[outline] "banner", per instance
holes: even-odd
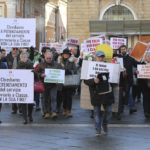
[[[79,39],[77,38],[68,38],[66,44],[67,46],[71,46],[75,45],[75,46],[79,45]]]
[[[137,68],[138,72],[139,70],[138,78],[149,79],[150,79],[150,65],[138,65]]]
[[[148,44],[141,42],[137,42],[135,46],[130,55],[132,57],[138,61],[142,61],[141,60],[144,54],[148,48],[149,47]]]
[[[45,47],[51,48],[52,46],[52,44],[50,43],[40,43],[39,52],[41,53],[42,52],[42,48]]]
[[[45,73],[46,77],[44,78],[44,82],[47,83],[60,83],[64,84],[65,76],[65,70],[57,69],[45,69]]]
[[[6,19],[2,18],[0,20],[0,46],[3,47],[29,47],[33,46],[33,47],[37,46],[35,44],[36,38],[35,40],[36,34],[36,20],[34,19],[21,19],[13,18],[15,19],[9,18]]]
[[[126,38],[122,38],[112,37],[110,39],[110,46],[114,49],[119,49],[121,45],[127,45],[127,39]]]
[[[91,38],[87,40],[84,41],[86,51],[91,53],[94,52],[95,52],[96,47],[104,42],[103,41],[102,39],[97,37],[92,37],[94,38]]]
[[[5,70],[1,69],[0,72],[0,103],[34,103],[34,77],[33,72],[30,71],[32,70],[18,70],[20,69],[14,70],[16,69],[9,70]]]
[[[112,83],[119,83],[120,75],[120,70],[121,72],[120,65],[120,64],[105,63],[92,61],[88,61],[84,60],[82,65],[81,72],[81,79],[86,80],[97,77],[98,74],[104,72],[109,72],[109,82]]]

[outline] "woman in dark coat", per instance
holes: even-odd
[[[74,56],[72,56],[68,48],[66,48],[65,50],[64,48],[62,55],[58,57],[58,63],[60,63],[62,67],[65,71],[65,75],[72,75],[77,73],[75,62],[75,60]],[[67,117],[70,118],[68,117],[72,117],[71,111],[72,107],[72,98],[74,90],[74,87],[70,86],[63,86],[62,91],[63,108],[63,110],[62,114]]]
[[[26,53],[21,53],[20,56],[20,60],[18,64],[17,69],[33,69],[33,64],[32,63],[28,58],[28,54]],[[24,124],[27,124],[28,123],[28,119],[27,119],[28,117],[30,122],[34,121],[33,120],[32,118],[33,104],[22,104],[22,111],[24,120]],[[27,111],[28,109],[28,113]]]
[[[150,79],[139,79],[139,83],[142,90],[143,98],[143,104],[144,114],[146,118],[150,118]],[[150,52],[147,52],[145,56],[144,63],[141,64],[145,65],[150,65]],[[137,73],[139,73],[138,70]]]

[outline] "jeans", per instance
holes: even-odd
[[[95,125],[96,131],[97,129],[100,133],[101,131],[101,126],[103,125],[107,125],[109,120],[110,120],[112,112],[112,106],[110,105],[103,105],[104,107],[104,113],[102,114],[101,110],[101,106],[94,106],[94,111]]]
[[[57,86],[52,86],[54,87],[45,87],[44,96],[44,107],[46,112],[45,113],[57,112],[56,111],[56,105],[57,91]]]
[[[39,107],[40,99],[40,93],[35,92],[34,95],[34,99],[36,103],[36,107]]]

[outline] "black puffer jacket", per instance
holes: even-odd
[[[110,85],[107,81],[107,83],[100,80],[100,81],[97,85],[94,81],[94,79],[88,79],[90,80],[85,80],[84,83],[89,86],[91,100],[91,104],[94,106],[100,106],[102,104],[111,105],[114,101],[114,97],[112,92],[110,88]]]

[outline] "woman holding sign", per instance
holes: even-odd
[[[139,82],[142,90],[143,96],[143,103],[144,113],[145,117],[150,119],[150,79],[146,78],[148,79],[140,79]],[[150,52],[147,52],[145,56],[143,65],[149,65],[150,67]],[[139,74],[139,71],[136,72]]]

